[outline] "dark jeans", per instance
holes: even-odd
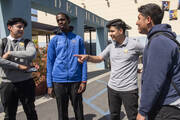
[[[18,101],[20,100],[23,106],[23,108],[27,118],[27,120],[37,120],[37,115],[35,109],[34,100],[35,102],[35,84],[33,79],[30,79],[28,80],[16,83],[8,83],[2,82],[1,85],[1,100],[4,108],[5,116],[4,120],[16,120],[16,114],[18,105]]]
[[[68,115],[68,106],[69,100],[70,98],[74,111],[76,120],[84,120],[83,109],[82,98],[82,94],[78,94],[77,92],[79,88],[80,83],[78,82],[79,83],[75,82],[77,83],[56,83],[52,84],[54,85],[54,90],[56,98],[58,111],[58,116],[59,120],[69,120]]]
[[[180,109],[173,106],[163,106],[158,110],[152,110],[152,112],[150,112],[148,116],[148,120],[180,120]]]
[[[108,98],[110,113],[111,120],[120,120],[120,114],[122,102],[124,106],[127,114],[128,119],[131,120],[136,120],[136,118],[138,111],[138,90],[136,89],[137,90],[127,91],[116,91],[108,87]]]

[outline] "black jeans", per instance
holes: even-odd
[[[56,98],[57,103],[58,115],[58,119],[61,120],[69,120],[68,115],[68,106],[69,100],[70,98],[74,111],[76,120],[84,120],[83,110],[82,95],[83,94],[78,94],[77,92],[79,88],[80,82],[75,82],[77,83],[53,83],[54,87],[54,90]]]
[[[151,110],[151,111],[148,115],[148,120],[180,120],[180,109],[173,106],[163,106],[159,109],[155,110],[156,109]]]
[[[128,120],[136,120],[136,118],[138,111],[138,89],[130,91],[116,91],[108,87],[108,98],[110,113],[111,120],[120,120],[120,114],[122,102],[124,106],[127,114]]]
[[[20,100],[22,104],[23,108],[27,118],[27,120],[36,120],[38,119],[37,116],[35,109],[34,100],[35,102],[35,84],[33,79],[30,79],[25,81],[14,83],[8,83],[2,82],[1,85],[1,99],[4,109],[5,115],[4,120],[16,120],[16,114],[18,105],[18,101]]]

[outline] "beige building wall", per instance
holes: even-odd
[[[57,26],[56,18],[55,15],[50,14],[45,12],[39,11],[37,13],[38,18],[37,16],[37,20],[38,22],[50,25]],[[40,36],[39,34],[38,39],[38,41],[41,42],[45,42],[46,40],[46,36]],[[54,36],[52,35],[49,37],[51,38]]]
[[[57,26],[56,18],[55,15],[50,14],[45,12],[39,11],[38,12],[38,22],[51,25],[56,26]]]
[[[137,10],[139,6],[144,4],[151,3],[155,3],[161,6],[162,4],[162,0],[68,0],[82,7],[84,7],[88,10],[108,20],[110,20],[116,18],[120,18],[122,19],[133,28],[129,31],[129,35],[133,37],[139,36],[143,36],[138,33],[136,24],[138,12]],[[171,25],[172,25],[173,31],[175,31],[179,36],[180,34],[180,10],[178,10],[178,20],[173,20],[169,21],[169,12],[167,11],[165,11],[164,20],[163,18],[163,23],[167,23]],[[177,9],[178,1],[179,0],[169,0],[170,2],[170,10],[175,9]],[[110,5],[110,7],[107,6],[107,1],[109,1]],[[134,2],[137,1],[137,3]]]
[[[132,30],[129,30],[129,36],[133,37],[137,37],[142,36],[144,35],[139,34],[137,30],[136,21],[137,21],[138,11],[137,12],[138,7],[144,4],[151,3],[155,3],[161,6],[162,4],[162,0],[70,0],[69,1],[98,15],[99,16],[103,17],[104,19],[109,20],[116,18],[120,18],[122,19],[128,24],[132,27]],[[56,21],[55,16],[48,13],[42,12],[43,11],[38,11],[38,22],[52,25],[56,26],[57,25]],[[163,23],[167,23],[171,25],[174,32],[175,31],[179,36],[180,34],[180,10],[178,10],[178,20],[169,20],[169,12],[167,11],[165,11],[164,20],[163,18]],[[175,9],[177,9],[178,1],[179,0],[169,0],[170,2],[170,10]],[[46,37],[44,36],[38,36],[39,43],[40,42],[44,42],[46,39]],[[85,41],[89,41],[89,33],[85,33],[83,37],[84,37]],[[92,39],[96,39],[96,32],[92,33]],[[108,7],[107,2],[108,1],[109,1],[110,5],[110,7]],[[137,1],[137,3],[134,2]],[[51,38],[53,37],[52,35]]]
[[[50,14],[45,12],[39,11],[38,10],[38,14],[37,17],[38,15],[37,19],[38,17],[38,22],[51,25],[56,26],[57,26],[56,18],[55,15]],[[45,42],[46,38],[46,36],[40,36],[39,34],[38,39],[38,41],[41,42]],[[85,35],[81,37],[84,37],[85,41],[89,42],[89,33],[88,32],[83,34]],[[96,33],[94,32],[92,32],[92,39],[96,39]],[[51,39],[53,36],[54,35],[51,35]]]

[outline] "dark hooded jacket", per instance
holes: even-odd
[[[172,36],[172,37],[176,38],[176,34],[172,32],[171,27],[170,25],[166,24],[159,24],[154,26],[153,27],[149,32],[147,36],[149,41],[148,40],[149,44],[147,44],[144,52],[143,61],[143,65],[142,86],[142,90],[140,103],[140,107],[139,111],[141,115],[146,116],[151,110],[153,111],[158,108],[159,108],[163,105],[169,105],[174,102],[178,99],[180,99],[180,97],[177,92],[174,88],[171,83],[171,81],[174,81],[178,88],[180,88],[180,55],[178,47],[176,43],[172,40],[163,35],[159,35],[151,38],[152,35],[158,32],[165,32]]]

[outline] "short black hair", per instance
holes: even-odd
[[[118,19],[114,19],[110,21],[106,24],[106,25],[107,28],[111,28],[109,27],[114,26],[118,28],[118,29],[122,28],[123,29],[130,29],[132,28],[123,21],[124,20]]]
[[[70,22],[70,17],[66,14],[62,12],[58,12],[60,13],[57,13],[56,17],[58,15],[64,15],[68,21],[69,24]]]
[[[108,28],[110,28],[112,26],[116,27],[119,31],[120,28],[122,28],[125,33],[125,30],[130,29],[132,28],[123,21],[124,20],[118,19],[114,19],[110,21],[106,24],[107,29]]]
[[[7,23],[7,26],[12,26],[18,23],[19,22],[24,24],[24,27],[28,26],[27,25],[26,19],[25,21],[23,18],[19,18],[15,17],[16,18],[10,18]]]
[[[145,18],[146,17],[150,16],[155,25],[160,24],[161,24],[164,14],[164,12],[159,5],[152,3],[148,3],[150,4],[143,5],[138,8],[138,12],[142,14]]]

